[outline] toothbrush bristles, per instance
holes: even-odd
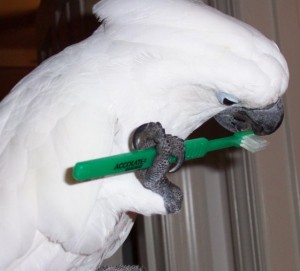
[[[260,151],[266,148],[269,142],[261,137],[253,135],[249,135],[251,136],[246,136],[242,139],[241,144],[240,146],[249,151],[253,153]]]

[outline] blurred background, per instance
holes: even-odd
[[[273,135],[268,137],[270,144],[267,150],[255,155],[239,150],[221,151],[207,156],[203,159],[188,164],[179,172],[169,177],[184,190],[185,197],[184,206],[181,214],[164,217],[156,216],[144,218],[139,217],[130,237],[125,244],[107,263],[112,264],[142,264],[150,271],[196,271],[296,271],[300,270],[300,139],[299,116],[300,56],[299,52],[300,40],[300,0],[206,0],[205,2],[256,27],[270,38],[276,41],[288,61],[291,77],[289,89],[284,98],[285,106],[285,119],[281,128]],[[17,82],[43,60],[66,47],[83,39],[92,33],[97,27],[98,23],[91,13],[91,7],[97,0],[0,0],[0,98],[4,97]],[[206,136],[210,138],[223,136],[224,132],[211,120],[191,136]]]
[[[0,37],[1,35],[0,50],[0,98],[1,98],[26,74],[37,65],[36,29],[35,24],[37,11],[40,1],[38,0],[15,0],[11,1],[5,0],[0,1]]]
[[[52,55],[58,52],[68,45],[78,42],[88,36],[97,28],[98,24],[91,12],[92,5],[96,2],[92,0],[80,1],[60,1],[55,0],[51,1],[31,0],[0,0],[0,34],[1,38],[0,47],[0,100],[4,97],[19,80],[27,74],[43,60]]]

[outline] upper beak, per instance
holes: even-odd
[[[233,106],[221,112],[215,116],[215,119],[225,128],[232,132],[251,130],[257,135],[268,135],[274,132],[278,129],[282,122],[284,115],[284,111],[283,104],[280,98],[276,103],[271,105],[264,108],[254,109],[244,108],[246,107]]]

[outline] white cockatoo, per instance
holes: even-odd
[[[102,0],[94,6],[94,12],[103,22],[91,37],[62,51],[44,62],[17,84],[8,96],[0,104],[0,270],[95,270],[104,259],[112,255],[121,245],[129,233],[136,213],[145,215],[162,214],[179,211],[181,196],[176,188],[178,204],[176,210],[167,209],[165,194],[147,188],[131,173],[78,184],[72,181],[71,170],[76,162],[129,151],[130,136],[136,127],[140,127],[135,145],[139,145],[142,137],[154,127],[158,134],[163,132],[162,126],[168,134],[184,139],[193,131],[211,117],[215,116],[219,123],[231,131],[245,130],[251,128],[259,135],[270,134],[279,126],[283,116],[281,97],[287,88],[289,75],[286,61],[275,44],[249,25],[223,14],[199,1],[177,0]],[[175,142],[170,148],[178,148]]]

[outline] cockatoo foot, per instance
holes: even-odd
[[[130,266],[118,265],[120,266],[110,267],[101,267],[96,270],[97,271],[145,271],[145,268],[137,266]]]
[[[152,165],[149,169],[137,171],[137,177],[143,184],[147,188],[163,197],[167,213],[175,213],[180,211],[183,198],[183,194],[179,187],[170,182],[165,175],[168,171],[173,172],[180,168],[184,160],[184,144],[183,140],[178,138],[178,137],[165,134],[165,131],[160,123],[155,123],[151,122],[143,125],[137,128],[133,136],[133,144],[136,149],[142,149],[155,146],[157,151],[157,155]],[[169,159],[170,155],[177,157],[177,161],[174,167],[170,171],[170,166]]]

